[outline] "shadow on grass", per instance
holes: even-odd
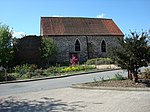
[[[82,111],[82,109],[86,107],[86,106],[83,101],[72,102],[70,103],[64,102],[61,100],[55,100],[54,98],[50,98],[44,97],[37,101],[37,100],[30,101],[26,99],[22,99],[18,100],[18,99],[11,97],[7,97],[9,98],[1,99],[0,100],[0,112],[57,112],[55,111],[59,112],[66,111],[64,112],[69,112],[74,111],[78,112]]]
[[[147,86],[145,87],[150,87],[150,79],[140,79],[139,82],[145,84]]]

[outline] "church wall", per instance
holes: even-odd
[[[109,57],[109,51],[110,51],[112,47],[119,46],[118,38],[123,38],[120,36],[50,36],[46,38],[52,38],[58,47],[59,50],[59,54],[57,58],[58,62],[65,63],[69,63],[71,53],[76,53],[78,56],[80,62],[83,62],[90,58]],[[18,50],[16,54],[16,60],[18,63],[18,64],[22,63],[26,63],[35,64],[41,65],[42,61],[40,57],[40,52],[39,50],[41,42],[41,37],[33,36],[27,36],[23,38],[18,40],[18,45],[17,43]],[[101,44],[103,40],[106,42],[106,53],[102,53],[101,50]],[[75,51],[75,43],[78,38],[80,45],[80,51]],[[87,42],[88,40],[88,44],[87,46]],[[87,50],[88,48],[88,52]]]
[[[57,45],[59,49],[59,54],[58,61],[61,62],[69,62],[69,54],[72,53],[77,53],[80,60],[80,62],[85,61],[88,59],[88,55],[90,59],[91,58],[96,58],[103,57],[107,57],[109,56],[109,52],[111,49],[111,48],[119,45],[118,40],[118,38],[121,38],[121,36],[49,36],[49,38],[52,38]],[[75,42],[77,39],[79,40],[81,48],[81,51],[75,51]],[[104,51],[102,54],[101,49],[101,42],[104,40],[106,43],[106,54]],[[90,53],[87,52],[87,50],[89,46],[90,47]],[[87,40],[89,44],[88,43],[88,47],[87,47]]]
[[[70,59],[69,56],[71,53],[77,53],[79,58],[80,63],[81,62],[86,61],[88,57],[87,56],[87,48],[86,37],[84,36],[49,36],[49,38],[52,38],[57,45],[59,49],[58,63],[59,62],[69,62]],[[77,39],[78,39],[80,43],[81,49],[80,51],[75,51],[75,43]]]
[[[120,36],[88,36],[88,41],[92,47],[92,58],[105,57],[109,57],[109,53],[113,46],[114,47],[119,45],[118,40],[118,38],[123,38]],[[101,49],[101,44],[103,40],[105,41],[106,45],[106,52],[102,52]]]

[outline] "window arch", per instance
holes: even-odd
[[[101,44],[101,52],[106,52],[106,42],[103,40]]]
[[[75,51],[80,51],[81,50],[80,45],[80,43],[78,39],[77,39],[75,43]]]

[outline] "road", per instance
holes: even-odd
[[[10,96],[0,96],[0,112],[150,112],[150,92],[142,91],[123,91],[103,90],[96,90],[84,89],[64,88],[60,88],[58,89],[54,89],[36,92],[25,93],[9,95]]]
[[[113,71],[102,72],[87,74],[79,75],[68,77],[61,78],[51,79],[36,81],[27,82],[17,83],[1,84],[0,85],[0,96],[7,95],[22,93],[31,92],[36,92],[44,90],[48,90],[52,89],[61,88],[69,87],[73,84],[89,82],[91,82],[95,80],[93,79],[100,80],[100,78],[109,79],[107,78],[112,78],[116,73],[121,72],[122,72],[124,76],[127,76],[127,72],[122,70],[115,70]]]

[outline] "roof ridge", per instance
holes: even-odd
[[[41,18],[64,18],[77,19],[99,19],[103,20],[101,19],[106,20],[113,20],[109,18],[100,18],[88,17],[57,17],[45,16],[41,16]]]

